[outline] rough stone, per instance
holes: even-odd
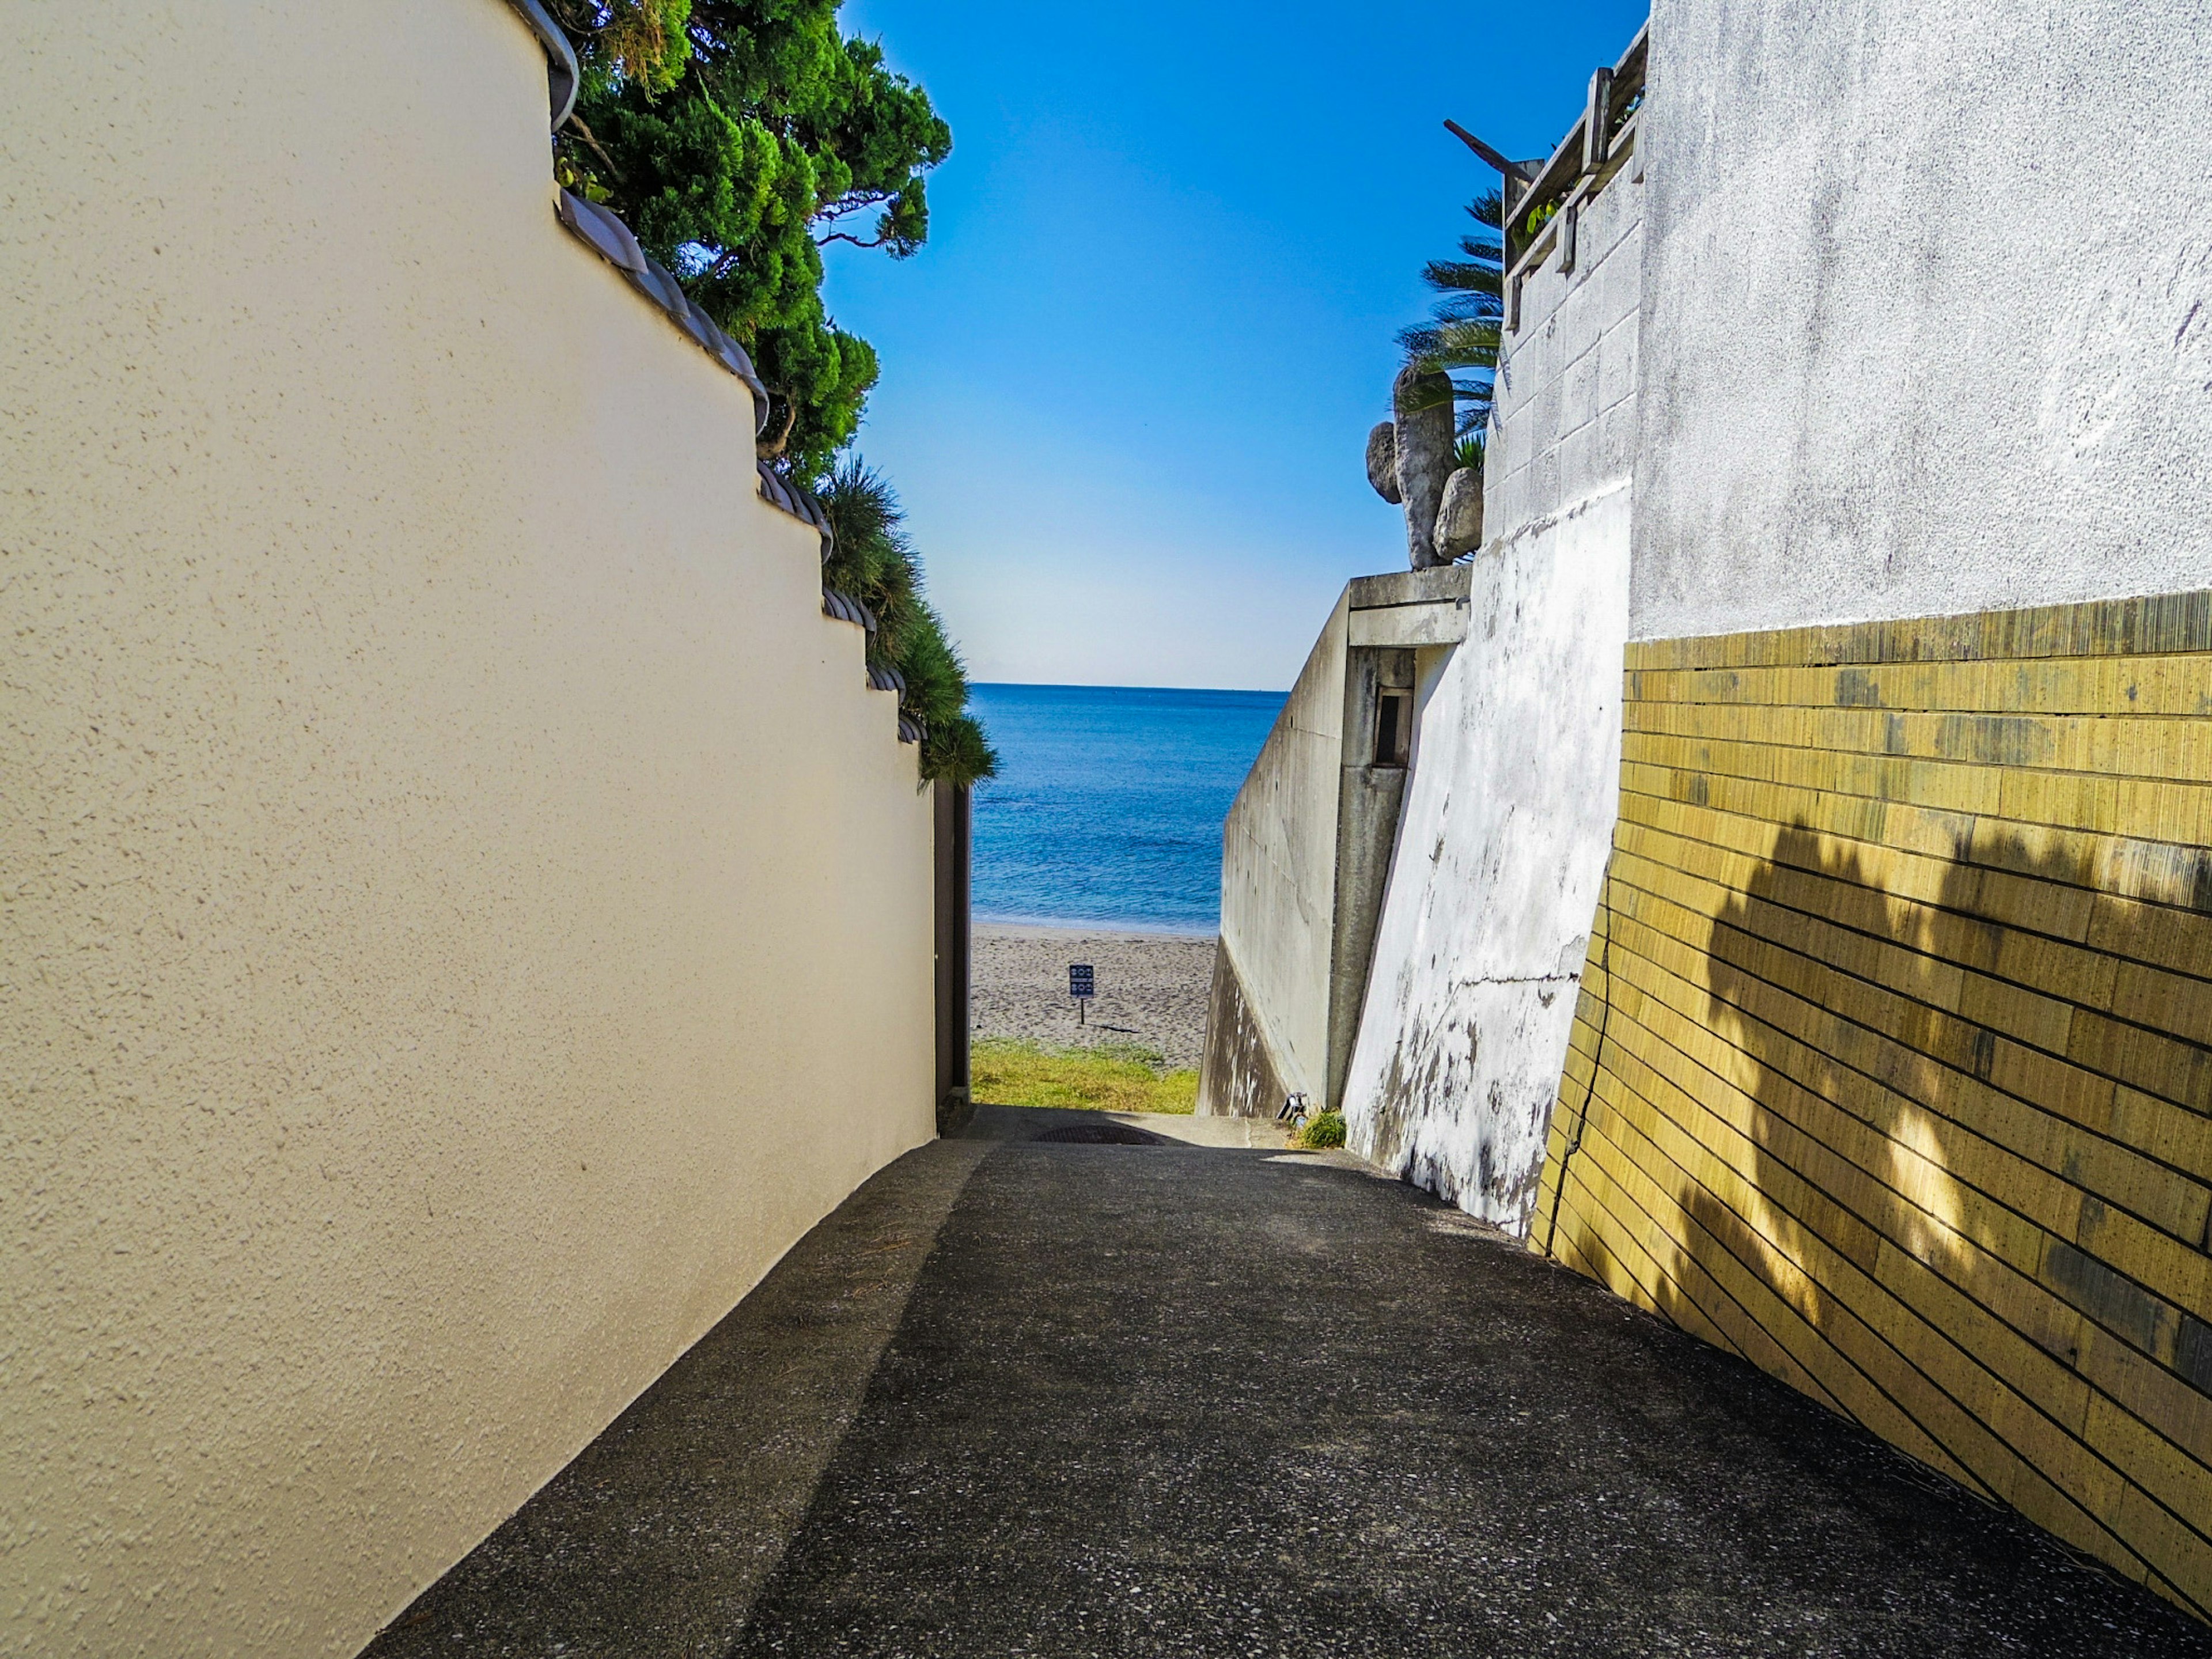
[[[1397,478],[1397,453],[1395,428],[1393,422],[1377,422],[1368,436],[1365,453],[1366,473],[1370,484],[1382,499],[1395,505],[1402,502]]]
[[[1447,480],[1435,527],[1434,544],[1440,556],[1449,559],[1475,550],[1482,544],[1484,519],[1483,475],[1478,468],[1462,467],[1454,471]]]
[[[1432,536],[1446,482],[1454,466],[1455,428],[1452,386],[1447,375],[1409,367],[1400,373],[1394,386],[1397,482],[1407,519],[1410,563],[1415,569],[1449,562],[1438,556]]]

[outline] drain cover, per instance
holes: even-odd
[[[1048,1131],[1033,1138],[1039,1142],[1087,1145],[1154,1146],[1164,1144],[1160,1137],[1136,1128],[1113,1123],[1085,1123]]]

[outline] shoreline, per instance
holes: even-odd
[[[1072,936],[1088,938],[1170,939],[1212,945],[1218,939],[1218,927],[1184,928],[1120,921],[1082,922],[975,916],[971,916],[971,932],[978,937],[988,931],[1000,935],[1026,937]]]
[[[1156,1052],[1167,1069],[1196,1069],[1200,1060],[1217,940],[1214,935],[1114,927],[977,920],[971,922],[970,1032],[973,1038],[1007,1037],[1066,1047],[1136,1046]],[[1097,991],[1081,1024],[1066,989],[1066,967],[1072,962],[1089,962],[1096,970]]]

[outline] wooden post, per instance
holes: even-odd
[[[939,782],[933,785],[935,936],[936,1115],[939,1134],[956,1133],[971,1115],[969,1048],[970,1031],[972,802],[969,788]]]
[[[1599,68],[1592,75],[1585,114],[1583,162],[1584,171],[1594,172],[1607,160],[1613,73],[1611,69]]]

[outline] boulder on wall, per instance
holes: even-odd
[[[1397,480],[1397,456],[1395,427],[1390,421],[1376,423],[1368,436],[1365,455],[1366,472],[1370,485],[1382,499],[1395,505],[1402,502]]]
[[[1477,468],[1462,467],[1452,471],[1446,483],[1434,529],[1433,542],[1437,553],[1447,561],[1476,550],[1481,545],[1484,516],[1482,472]]]
[[[1454,470],[1455,428],[1454,388],[1448,375],[1435,370],[1410,367],[1399,373],[1393,388],[1398,489],[1407,522],[1409,561],[1413,568],[1425,568],[1451,562],[1435,547],[1434,533],[1447,480]]]

